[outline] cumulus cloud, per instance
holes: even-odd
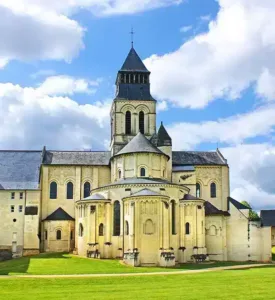
[[[184,26],[180,28],[180,32],[185,33],[190,32],[188,31],[192,30],[193,26],[189,25],[191,26]]]
[[[208,32],[198,35],[186,42],[176,51],[160,56],[155,54],[145,60],[145,64],[152,73],[151,80],[153,93],[158,99],[167,100],[178,106],[194,108],[200,108],[204,107],[216,99],[221,98],[232,100],[238,99],[244,90],[253,84],[259,82],[258,93],[271,97],[270,84],[275,73],[275,29],[275,0],[219,0],[220,9],[215,20],[210,22]],[[273,74],[265,85],[267,74]]]
[[[91,104],[80,105],[76,101],[64,96],[53,96],[40,91],[41,86],[36,88],[30,87],[23,87],[9,83],[0,83],[0,129],[0,149],[40,149],[44,145],[52,149],[103,149],[107,143],[109,136],[109,113],[111,101],[99,102]],[[63,94],[69,94],[71,90],[66,93],[64,89]]]

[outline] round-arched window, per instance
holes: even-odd
[[[141,177],[145,177],[146,176],[146,172],[145,168],[141,167],[143,168],[140,168],[140,175]]]

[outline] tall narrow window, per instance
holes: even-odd
[[[80,222],[79,227],[79,236],[82,237],[84,233],[84,229],[82,224]]]
[[[129,225],[128,221],[125,221],[125,235],[129,235]]]
[[[125,133],[127,134],[131,134],[131,112],[129,111],[127,111],[125,117]]]
[[[171,203],[171,219],[172,223],[171,221],[172,225],[171,223],[172,227],[172,235],[175,235],[176,233],[176,204],[174,200],[172,200]]]
[[[141,168],[140,171],[140,175],[141,177],[145,177],[146,176],[146,172],[145,168]]]
[[[50,187],[50,199],[57,199],[57,183],[55,182],[51,182]]]
[[[113,222],[113,235],[115,236],[119,236],[120,234],[120,205],[119,201],[115,201],[114,204]]]
[[[71,230],[70,235],[70,240],[73,240],[74,236],[74,234],[73,230]]]
[[[139,129],[142,134],[144,134],[144,112],[142,111],[140,111],[139,116]]]
[[[74,195],[73,188],[73,183],[72,182],[68,182],[67,185],[67,199],[73,199],[73,193]]]
[[[15,199],[15,192],[11,192],[11,199]]]
[[[213,181],[210,186],[210,190],[211,198],[216,198],[216,185]]]
[[[99,236],[104,236],[104,225],[101,223],[99,226]]]
[[[48,236],[47,230],[45,230],[45,240],[47,240]]]
[[[118,178],[121,179],[121,170],[118,170]]]
[[[188,235],[190,234],[190,223],[187,222],[185,225],[185,234]]]
[[[23,199],[23,192],[20,192],[20,199]]]
[[[14,208],[15,209],[13,204],[12,206],[11,204],[11,212],[14,212]]]
[[[61,230],[57,230],[56,233],[56,240],[61,240]]]
[[[196,183],[196,197],[199,198],[201,197],[201,187],[199,183]]]
[[[84,187],[84,198],[86,198],[90,196],[90,193],[91,187],[89,182],[85,182]]]

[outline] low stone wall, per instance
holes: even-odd
[[[3,261],[12,259],[13,255],[11,250],[7,249],[0,249],[0,261]]]
[[[37,255],[41,252],[37,249],[24,249],[23,252],[23,256],[32,256]]]

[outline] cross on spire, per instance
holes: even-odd
[[[135,33],[132,26],[131,30],[130,35],[131,33],[131,45],[133,49],[134,41],[134,35]]]

